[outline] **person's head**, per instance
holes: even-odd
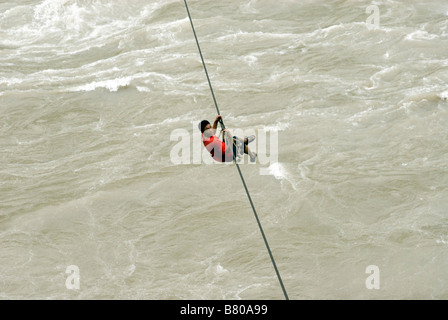
[[[210,122],[206,120],[203,120],[199,123],[198,128],[201,132],[202,133],[207,135],[206,132],[207,130],[211,129],[211,127]]]

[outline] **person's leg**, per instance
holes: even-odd
[[[252,158],[254,157],[254,154],[253,153],[249,148],[247,144],[245,144],[244,147],[244,153],[247,154]]]
[[[252,135],[248,137],[245,137],[244,142],[246,144],[248,144],[255,140],[255,135]]]
[[[248,142],[249,143],[255,139],[255,136],[246,137],[245,139],[237,138],[239,137],[234,136],[233,138],[238,141],[242,144],[241,151],[245,152],[244,153],[249,155],[251,159],[251,162],[255,162],[256,154],[257,153],[252,152],[248,146]],[[236,148],[235,147],[236,141],[234,141],[234,152],[236,152]]]
[[[256,152],[252,152],[247,145],[245,145],[245,149],[247,149],[247,153],[250,157],[250,161],[253,162],[257,161],[256,160],[257,154]]]

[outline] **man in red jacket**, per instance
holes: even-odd
[[[253,135],[245,138],[244,140],[235,136],[232,136],[228,129],[224,129],[223,131],[226,135],[227,144],[218,139],[215,135],[218,123],[222,118],[222,116],[218,115],[215,120],[212,127],[209,121],[204,120],[199,123],[198,127],[202,134],[202,140],[204,145],[215,161],[222,162],[232,162],[234,157],[237,157],[237,146],[241,145],[240,150],[250,156],[250,161],[255,162],[257,154],[249,149],[248,144],[256,138]]]

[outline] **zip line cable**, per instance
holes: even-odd
[[[195,30],[191,16],[188,7],[186,0],[184,0],[185,5],[190,22],[194,36],[198,49],[201,59],[206,76],[209,86],[212,96],[216,110],[218,115],[220,115],[220,113],[215,96],[207,70],[199,43]],[[222,120],[220,120],[221,128],[226,129]]]
[[[254,205],[247,187],[243,176],[238,163],[236,161],[236,157],[234,153],[233,158],[234,162],[237,168],[245,190],[247,195],[255,217],[260,231],[262,236],[274,268],[282,290],[286,300],[289,300],[288,296],[280,275],[279,271],[277,267],[266,237]],[[186,0],[184,0],[185,5],[186,9],[190,22],[196,42],[206,76],[213,99],[217,113],[220,115],[220,113],[216,99],[214,93],[210,79],[208,74],[206,66],[201,50],[189,10],[188,5]],[[220,123],[222,130],[226,128],[221,117]]]

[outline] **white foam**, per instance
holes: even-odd
[[[67,90],[71,92],[88,91],[93,91],[98,88],[102,88],[107,89],[112,92],[117,92],[120,88],[129,86],[133,80],[142,80],[143,83],[154,83],[154,79],[172,80],[172,78],[166,75],[154,72],[146,72],[142,73],[136,74],[135,75],[105,80],[93,81],[89,83],[73,87]],[[111,68],[113,69],[97,72],[94,75],[98,78],[111,75],[112,73],[116,73],[120,71],[117,67]],[[150,88],[141,85],[136,87],[139,92],[151,92]],[[58,78],[57,81],[61,81]]]
[[[289,123],[285,122],[276,122],[278,123],[268,126],[263,126],[263,130],[267,132],[274,131],[283,131],[288,128],[289,128]]]
[[[196,125],[197,118],[191,115],[191,113],[188,113],[188,114],[180,116],[173,118],[167,118],[162,121],[163,122],[154,123],[143,125],[133,126],[133,129],[144,129],[156,126],[163,126],[167,124],[180,122],[189,121],[190,121]]]
[[[267,173],[268,171],[269,175],[273,175],[276,179],[280,180],[281,179],[285,179],[287,175],[286,171],[280,163],[277,162],[272,164],[267,168]]]
[[[224,268],[219,264],[215,267],[215,273],[218,274],[224,274],[229,272],[228,270]]]
[[[96,81],[83,85],[69,89],[69,91],[77,92],[80,91],[93,91],[97,89],[98,88],[103,88],[107,89],[112,92],[114,92],[118,91],[118,89],[122,87],[126,87],[130,85],[132,79],[133,78],[129,76],[127,77],[100,81]]]
[[[239,30],[239,31],[229,34],[221,36],[216,39],[218,42],[225,41],[232,41],[237,39],[244,40],[242,39],[247,38],[251,39],[251,41],[255,41],[257,39],[283,39],[287,38],[294,39],[296,38],[296,34],[290,33],[282,33],[264,32],[258,31],[254,32],[250,32]]]
[[[448,90],[447,90],[443,92],[439,94],[438,93],[438,98],[439,96],[442,100],[447,101],[448,101]]]
[[[241,58],[241,60],[245,62],[250,66],[254,65],[258,60],[259,59],[255,56],[253,55],[247,55]]]
[[[139,86],[136,87],[139,92],[151,92],[150,88]]]
[[[299,168],[300,175],[303,180],[308,180],[308,176],[310,172],[310,169],[305,165],[301,163],[298,164],[298,170]]]
[[[407,35],[405,39],[408,40],[414,40],[418,41],[425,40],[432,40],[438,38],[439,38],[439,36],[434,34],[431,34],[426,31],[421,30],[417,30]]]
[[[6,84],[8,87],[13,85],[22,83],[23,81],[23,79],[13,78],[0,78],[0,84]]]
[[[448,245],[448,237],[444,236],[441,236],[439,240],[438,238],[436,241],[437,244],[441,244]]]
[[[79,3],[68,0],[45,0],[34,8],[34,20],[32,24],[33,29],[44,35],[48,33],[57,32],[59,35],[61,30],[67,31],[63,33],[65,38],[70,39],[80,34],[87,26],[87,21],[91,20],[89,16],[91,11],[82,6],[78,6]]]

